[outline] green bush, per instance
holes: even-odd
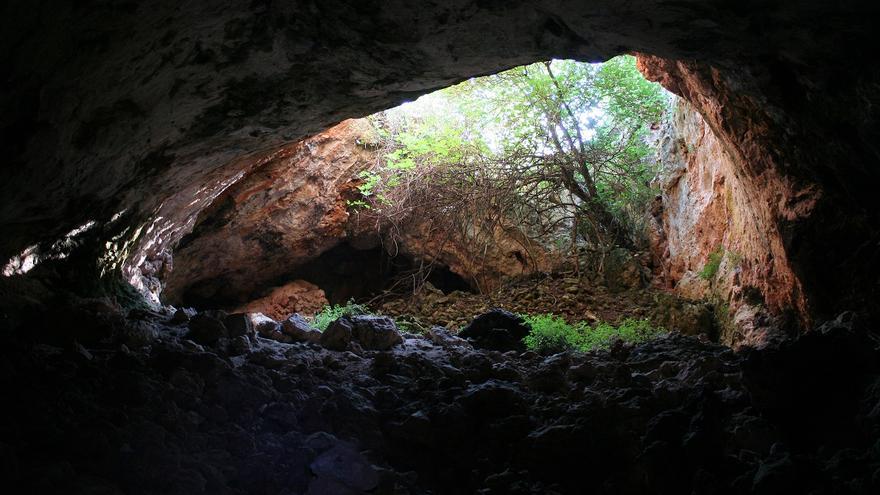
[[[537,315],[521,315],[530,326],[532,330],[523,340],[528,349],[542,353],[553,353],[568,350],[577,350],[585,352],[601,349],[608,349],[615,340],[621,340],[634,343],[642,342],[656,337],[663,333],[664,329],[657,327],[653,327],[647,319],[626,319],[617,326],[601,322],[592,327],[584,322],[570,324],[560,317],[552,314],[539,314]]]
[[[613,341],[619,339],[625,342],[634,343],[640,343],[657,337],[666,331],[662,328],[658,327],[653,327],[647,319],[638,319],[628,318],[616,327],[607,323],[599,323],[583,335],[582,341],[580,343],[580,349],[585,352],[590,350],[603,349],[609,349]]]
[[[723,247],[719,245],[714,251],[709,254],[708,260],[699,274],[701,278],[707,281],[713,279],[719,270],[722,259],[724,255],[724,251]]]
[[[531,328],[530,332],[523,340],[528,349],[543,353],[551,353],[578,348],[581,340],[581,335],[585,330],[583,323],[575,326],[568,323],[561,317],[551,314],[538,314],[536,315],[521,315]]]
[[[326,305],[313,317],[311,322],[313,326],[323,331],[334,321],[343,316],[347,316],[368,314],[369,312],[366,306],[355,303],[352,299],[344,305]]]

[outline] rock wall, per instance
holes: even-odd
[[[164,280],[163,300],[176,304],[182,302],[228,304],[242,302],[241,297],[269,286],[292,268],[316,257],[337,244],[345,235],[349,216],[346,201],[356,195],[356,184],[352,182],[358,173],[372,165],[373,154],[354,143],[363,132],[358,130],[360,121],[348,120],[324,132],[288,147],[278,157],[259,166],[220,195],[199,216],[191,233],[184,236],[174,250],[174,267]]]
[[[351,210],[347,201],[358,198],[359,173],[384,163],[376,148],[377,133],[367,119],[351,119],[285,149],[278,157],[259,165],[220,195],[199,216],[191,233],[184,236],[173,252],[173,267],[164,274],[162,300],[170,304],[237,305],[259,295],[266,287],[280,286],[246,308],[265,308],[274,314],[297,311],[315,312],[315,304],[296,302],[289,287],[290,277],[312,277],[315,284],[325,276],[305,266],[342,243],[350,247],[349,258],[356,258],[359,253],[382,248],[391,256],[404,255],[420,262],[435,262],[466,280],[475,288],[491,290],[505,277],[529,273],[545,267],[546,255],[540,247],[531,243],[514,229],[496,228],[478,249],[472,237],[463,236],[461,232],[438,228],[430,219],[412,215],[391,229],[368,210]],[[373,285],[365,277],[383,275],[364,266],[356,267],[354,274],[334,266],[326,266],[320,269],[350,279],[349,285]],[[362,264],[378,261],[365,254]]]
[[[764,345],[786,327],[780,317],[808,318],[808,312],[799,279],[794,273],[783,246],[782,237],[766,208],[763,190],[737,166],[735,159],[692,105],[679,98],[670,118],[658,135],[658,159],[662,170],[656,181],[662,191],[652,210],[653,222],[650,230],[651,248],[655,268],[655,282],[689,298],[715,300],[719,318],[727,323],[721,337],[728,344]]]
[[[695,104],[742,171],[761,188],[762,212],[781,234],[784,251],[802,283],[811,315],[821,319],[847,308],[867,309],[880,293],[880,232],[875,193],[880,177],[879,68],[864,61],[864,50],[874,42],[879,5],[866,0],[741,3],[724,0],[522,1],[455,0],[451,2],[355,1],[229,2],[71,2],[47,0],[39,4],[9,3],[0,15],[0,57],[5,72],[0,90],[3,180],[0,184],[0,255],[4,261],[39,243],[52,243],[79,226],[96,221],[93,246],[109,246],[100,265],[82,268],[108,277],[160,254],[192,226],[200,210],[257,164],[277,158],[293,142],[350,117],[363,116],[469,77],[553,57],[599,60],[632,50],[651,55],[648,73]]]

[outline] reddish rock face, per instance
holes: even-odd
[[[356,254],[358,250],[385,249],[390,257],[400,255],[428,263],[433,262],[461,277],[475,288],[491,290],[505,277],[529,273],[546,267],[546,254],[541,247],[500,226],[480,236],[480,244],[465,234],[475,229],[456,231],[441,229],[416,213],[402,220],[391,230],[367,210],[350,211],[348,201],[357,198],[358,173],[383,163],[375,148],[375,130],[366,119],[351,119],[278,152],[276,158],[251,167],[252,171],[217,197],[199,216],[192,231],[184,237],[174,251],[173,266],[164,277],[163,301],[175,304],[207,304],[235,306],[265,292],[265,288],[307,272],[316,280],[325,278],[303,267],[343,242]],[[322,291],[319,297],[304,294],[303,283],[319,291],[317,286],[303,280],[280,286],[249,304],[238,307],[239,311],[261,312],[275,318],[283,318],[294,312],[315,313],[326,301]],[[329,265],[318,269],[338,273],[352,285],[375,285],[364,279],[369,271],[366,266],[356,267],[354,273]]]
[[[279,287],[272,288],[266,296],[254,300],[235,309],[236,313],[261,313],[277,321],[281,321],[295,313],[306,315],[313,315],[322,309],[328,302],[324,293],[318,286],[303,280],[294,280],[294,281]]]
[[[863,307],[868,314],[879,310],[871,300],[877,292],[878,247],[877,209],[869,206],[880,168],[859,166],[847,172],[847,164],[877,161],[857,149],[865,144],[860,131],[844,137],[839,130],[849,125],[839,119],[849,111],[855,120],[868,119],[865,108],[849,99],[863,96],[834,94],[843,100],[833,103],[815,92],[829,83],[827,76],[809,68],[780,61],[776,66],[756,68],[736,74],[694,61],[678,61],[643,55],[639,57],[639,67],[648,79],[655,80],[692,103],[718,141],[714,148],[724,149],[727,173],[713,175],[708,169],[700,180],[728,181],[727,186],[702,184],[697,191],[730,191],[730,204],[723,208],[720,201],[710,201],[715,215],[737,213],[730,218],[744,251],[762,245],[743,273],[742,285],[757,287],[771,310],[793,312],[806,327],[814,317],[823,318],[842,307]],[[822,129],[833,121],[840,127],[836,132]],[[713,225],[712,214],[707,210],[705,220]],[[816,78],[809,87],[802,86],[809,78]],[[871,91],[863,87],[856,92],[863,95]],[[705,157],[707,164],[716,158]]]
[[[236,303],[244,296],[274,285],[273,281],[338,244],[345,236],[349,216],[346,201],[354,197],[356,174],[372,165],[373,154],[354,143],[362,134],[357,127],[365,122],[349,120],[313,137],[283,149],[278,157],[261,165],[214,200],[210,207],[201,213],[192,232],[183,238],[174,251],[174,267],[165,280],[163,299],[176,304],[186,299],[192,302],[214,301],[218,304]]]
[[[651,231],[651,248],[655,261],[657,282],[688,298],[709,298],[729,308],[721,317],[734,322],[721,337],[726,343],[761,345],[773,336],[766,334],[768,323],[767,314],[778,315],[791,310],[804,319],[808,314],[800,283],[793,271],[783,246],[782,238],[766,205],[765,192],[751,179],[743,174],[731,155],[693,106],[679,99],[669,123],[660,133],[658,155],[663,170],[658,180],[662,194],[653,210],[654,222]]]

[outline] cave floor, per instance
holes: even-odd
[[[314,344],[285,344],[250,335],[205,348],[183,338],[186,325],[171,325],[162,315],[142,312],[128,315],[128,340],[93,346],[40,344],[4,331],[1,382],[4,393],[0,447],[4,484],[29,493],[307,493],[311,494],[388,493],[877,493],[880,486],[880,384],[876,343],[844,324],[827,327],[773,349],[740,351],[678,335],[589,354],[570,353],[553,355],[479,350],[443,332],[407,337],[391,351],[332,352]],[[135,337],[145,326],[152,329],[149,340]]]
[[[381,296],[367,303],[381,314],[386,314],[399,320],[411,322],[416,329],[427,329],[436,325],[458,330],[468,324],[475,315],[484,313],[493,308],[501,308],[515,313],[546,314],[551,313],[562,317],[570,323],[584,321],[588,323],[605,322],[616,324],[626,318],[649,319],[653,325],[675,330],[690,335],[703,335],[712,340],[717,340],[718,330],[711,305],[698,301],[689,301],[652,286],[637,283],[610,288],[594,274],[582,275],[570,271],[534,275],[511,279],[494,289],[481,294],[462,291],[443,292],[426,283],[419,291],[401,296]]]

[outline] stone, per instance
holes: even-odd
[[[458,334],[460,337],[468,339],[475,347],[480,348],[501,351],[525,351],[525,346],[522,340],[529,333],[530,329],[524,320],[510,312],[502,309],[493,309],[488,312],[478,316]]]
[[[241,312],[258,312],[280,321],[297,312],[313,314],[329,304],[322,289],[313,283],[303,280],[294,280],[283,285],[269,289],[269,293],[235,309]],[[247,283],[238,287],[253,287],[260,273],[273,273],[279,266],[278,257],[285,255],[295,259],[303,254],[279,252],[263,253],[255,257],[253,252],[247,251],[237,254],[244,259],[239,260],[238,270],[247,278]],[[223,266],[202,266],[200,261],[192,260],[194,266],[184,267],[192,272],[200,268],[208,273],[215,273],[215,270],[223,270]],[[173,278],[168,281],[174,287],[178,282],[178,278]],[[234,236],[235,233],[221,231],[221,235]],[[226,256],[232,258],[237,253],[225,252]],[[294,230],[284,235],[294,235],[300,230]],[[240,291],[240,288],[228,288],[227,291]],[[188,250],[181,253],[184,258],[187,254]],[[243,268],[249,268],[246,273]]]
[[[245,335],[240,335],[230,339],[227,346],[227,351],[230,356],[241,356],[252,352],[252,347],[250,339]]]
[[[471,386],[461,395],[460,400],[466,410],[474,414],[487,416],[510,415],[521,408],[523,402],[522,393],[516,386],[496,380],[489,380],[483,383]]]
[[[189,322],[189,330],[187,337],[198,344],[209,345],[215,344],[219,339],[228,337],[228,333],[222,318],[226,315],[219,315],[216,313],[202,312],[191,318]]]
[[[466,340],[451,333],[447,328],[439,326],[435,326],[430,328],[427,334],[433,343],[445,347],[471,347],[470,343]]]
[[[291,337],[294,341],[301,342],[305,342],[320,343],[322,335],[321,331],[309,324],[307,320],[297,313],[295,313],[283,321],[281,325],[283,333]]]
[[[228,333],[229,337],[249,336],[253,334],[255,330],[251,319],[249,315],[245,313],[237,313],[226,316],[223,321]]]
[[[184,324],[188,322],[192,316],[193,316],[197,313],[195,309],[189,308],[178,308],[174,313],[172,317],[169,321],[172,324]]]
[[[276,334],[281,333],[281,324],[269,317],[261,313],[249,313],[251,323],[258,335],[269,338]]]
[[[367,315],[357,315],[350,318],[352,325],[352,337],[366,350],[378,350],[382,351],[390,349],[396,345],[402,344],[403,340],[394,322],[391,318],[385,316]]]
[[[340,441],[320,455],[311,463],[310,468],[319,480],[325,479],[343,486],[355,493],[371,490],[377,486],[379,482],[378,474],[369,461],[349,443]]]
[[[341,351],[347,350],[352,340],[352,323],[348,318],[342,317],[331,323],[326,330],[321,333],[320,344],[327,349]]]

